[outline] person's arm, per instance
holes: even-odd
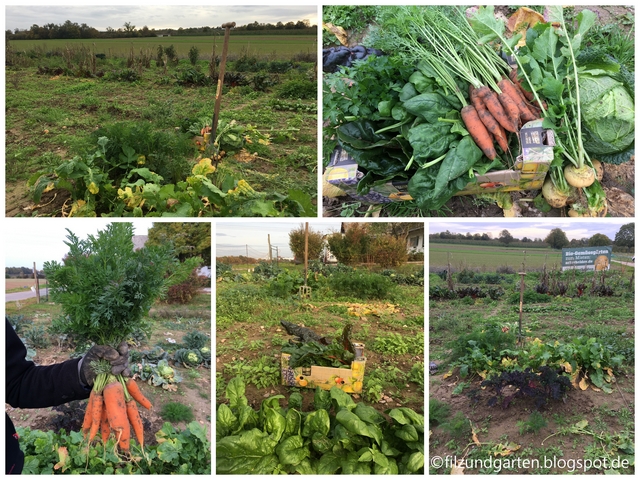
[[[49,366],[37,366],[32,362],[26,360],[27,349],[14,330],[9,321],[5,319],[6,325],[6,394],[5,402],[16,408],[41,408],[59,405],[74,400],[85,399],[89,397],[91,389],[82,385],[79,378],[78,367],[79,359],[75,359]]]

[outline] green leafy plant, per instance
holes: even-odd
[[[431,397],[429,399],[429,424],[430,428],[432,428],[444,424],[450,415],[450,407],[446,403],[442,402],[435,398]]]
[[[167,360],[163,359],[156,364],[143,362],[130,366],[131,371],[134,376],[139,376],[142,381],[144,381],[153,386],[160,386],[167,390],[176,390],[176,383],[182,382],[182,378],[178,372],[176,372],[174,368],[170,367]]]
[[[216,418],[216,470],[218,474],[262,474],[285,473],[314,474],[387,474],[422,473],[424,466],[424,417],[407,408],[388,409],[390,421],[371,407],[353,401],[349,395],[334,387],[330,392],[316,393],[314,400],[315,410],[304,415],[293,407],[283,411],[278,402],[282,395],[277,395],[263,400],[258,412],[248,405],[243,381],[236,378],[229,382],[226,393],[227,402],[218,407]]]
[[[202,364],[204,360],[201,353],[199,349],[178,349],[174,354],[174,360],[177,364],[181,364],[186,367],[196,367]]]
[[[387,337],[376,337],[371,349],[378,353],[394,355],[415,354],[420,354],[424,352],[424,334],[419,334],[416,336],[405,336],[398,333],[390,333]]]
[[[112,474],[211,474],[211,445],[207,438],[206,428],[197,422],[191,422],[181,432],[167,422],[156,434],[156,443],[145,445],[144,454],[135,441],[131,441],[132,454],[145,460],[134,462],[122,459],[114,454],[117,441],[112,435],[105,446],[98,444],[86,446],[81,432],[60,432],[33,430],[21,427],[17,427],[21,448],[25,455],[23,475],[46,474],[93,474],[97,475]]]
[[[184,335],[182,342],[187,349],[199,349],[209,345],[211,340],[207,334],[194,330]]]
[[[516,424],[519,429],[520,434],[531,433],[537,434],[539,430],[547,426],[547,421],[539,411],[533,411],[529,416],[526,421],[518,421]]]
[[[348,291],[350,296],[363,299],[387,299],[395,289],[393,283],[389,278],[379,274],[358,271],[358,272],[349,273],[337,272],[331,275],[328,282],[332,291],[339,295],[343,295]]]
[[[189,406],[182,403],[176,402],[167,402],[162,408],[160,415],[164,420],[174,423],[179,422],[189,422],[194,419],[194,415],[192,410]]]

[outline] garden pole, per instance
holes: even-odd
[[[35,285],[35,291],[38,305],[40,302],[40,291],[36,266],[36,262],[34,262],[33,266]]]
[[[215,141],[221,101],[223,83],[226,65],[226,61],[228,49],[228,43],[230,35],[230,29],[236,26],[236,22],[230,22],[222,25],[222,28],[225,28],[225,34],[222,55],[219,70],[219,75],[216,94],[213,119],[212,120],[211,135],[209,139],[209,144],[211,144]]]
[[[304,259],[305,263],[304,270],[304,284],[305,288],[307,286],[308,268],[308,222],[305,222],[305,244]]]

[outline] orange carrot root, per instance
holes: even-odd
[[[519,92],[516,86],[507,79],[505,78],[498,83],[498,86],[505,96],[506,94],[516,105],[519,111],[519,118],[525,123],[536,119],[535,115],[530,110],[523,96]]]
[[[470,94],[470,98],[478,114],[478,116],[487,129],[492,135],[502,150],[506,152],[508,148],[508,142],[503,130],[495,119],[487,109],[478,95],[476,89],[473,89]]]
[[[493,145],[493,141],[491,136],[478,116],[478,114],[473,105],[466,105],[461,111],[461,117],[470,135],[478,146],[488,158],[492,160],[496,158],[497,154]]]
[[[130,437],[130,430],[129,423],[126,412],[124,390],[121,383],[116,381],[111,383],[106,386],[103,392],[105,408],[107,409],[107,416],[110,428],[114,431],[119,440],[118,444],[121,449],[125,451],[129,451]]]
[[[90,395],[86,409],[82,427],[83,437],[86,437],[89,433],[91,428],[92,422],[93,405],[95,396],[93,389],[90,394]]]
[[[107,411],[105,407],[103,405],[102,412],[101,421],[100,423],[101,437],[104,445],[106,445],[110,434],[110,429],[107,416]]]
[[[482,86],[477,89],[478,95],[482,100],[486,107],[495,119],[505,130],[516,133],[517,131],[517,124],[514,124],[512,120],[505,111],[504,107],[500,101],[497,94],[486,86]]]
[[[146,409],[149,410],[152,408],[151,402],[143,395],[135,381],[133,379],[129,378],[126,383],[127,390],[132,397]]]
[[[139,444],[142,448],[144,445],[144,432],[142,420],[139,413],[137,406],[136,401],[132,399],[128,402],[126,404],[127,415],[130,423],[133,428],[134,433]]]

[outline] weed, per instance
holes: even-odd
[[[164,420],[172,422],[190,422],[195,418],[193,413],[191,407],[177,402],[169,402],[163,406],[160,415]]]
[[[547,421],[540,412],[536,411],[531,413],[526,421],[519,421],[515,424],[518,426],[520,434],[522,435],[526,433],[532,433],[536,434],[541,429],[547,426]]]
[[[441,428],[447,432],[448,432],[452,439],[460,440],[469,437],[471,434],[471,425],[468,418],[460,411],[458,411],[453,418],[451,418],[448,422],[441,424]]]
[[[429,427],[432,428],[445,423],[450,414],[450,407],[446,403],[442,402],[435,398],[429,397]]]

